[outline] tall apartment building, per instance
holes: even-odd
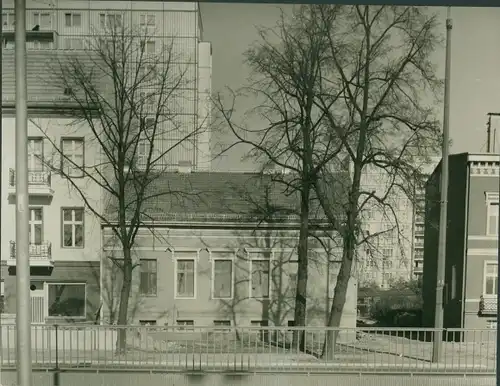
[[[413,279],[422,280],[423,270],[424,248],[424,238],[426,222],[425,211],[425,183],[432,173],[434,169],[439,162],[439,158],[433,157],[430,161],[422,166],[421,173],[423,174],[422,185],[415,185],[415,199],[413,211],[413,244],[412,253],[413,251],[412,267]]]
[[[360,249],[359,279],[366,284],[375,284],[382,288],[388,288],[392,280],[403,279],[407,280],[422,273],[423,260],[425,201],[422,187],[417,184],[414,198],[410,197],[396,187],[390,188],[390,193],[385,200],[390,207],[383,208],[373,202],[367,204],[363,214],[363,227],[367,235],[379,235],[374,237]],[[382,171],[375,169],[368,169],[362,179],[362,184],[365,191],[375,191],[379,197],[384,197],[388,190],[391,183],[386,175]],[[430,172],[437,162],[434,158],[421,164],[422,173]]]
[[[147,36],[147,52],[159,53],[169,50],[172,44],[172,61],[175,65],[173,71],[184,71],[183,91],[177,102],[181,105],[177,125],[180,132],[200,128],[199,133],[193,141],[187,141],[168,154],[165,166],[175,170],[179,162],[190,163],[194,170],[209,170],[211,157],[209,124],[210,120],[211,68],[211,43],[202,42],[203,31],[201,14],[197,3],[183,3],[156,1],[106,1],[84,0],[80,1],[62,0],[50,0],[46,2],[28,1],[26,16],[28,50],[68,50],[79,51],[87,48],[96,35],[105,36],[110,26],[119,25],[132,33]],[[7,52],[14,47],[14,15],[13,2],[6,1],[3,5],[2,17],[4,48]],[[171,138],[163,138],[162,148],[168,148],[179,139],[170,131]],[[37,31],[32,31],[37,26]]]
[[[364,207],[363,220],[363,229],[368,241],[364,243],[359,251],[360,262],[359,267],[359,279],[366,285],[375,284],[382,288],[388,288],[391,282],[401,277],[405,278],[409,277],[409,271],[411,264],[411,255],[412,209],[411,201],[394,187],[386,198],[386,202],[391,208],[378,205],[372,200]],[[377,197],[384,197],[388,190],[387,179],[378,169],[366,172],[362,179],[363,190],[377,193]]]
[[[85,56],[88,39],[96,34],[106,37],[105,27],[111,21],[150,32],[151,40],[159,47],[166,41],[170,42],[189,79],[190,86],[184,90],[185,102],[181,107],[179,129],[209,125],[209,113],[208,96],[211,91],[211,49],[209,43],[202,42],[202,23],[198,3],[174,3],[159,1],[88,1],[27,2],[27,19],[28,137],[30,259],[32,296],[32,321],[41,323],[63,317],[81,321],[94,318],[101,302],[101,289],[100,269],[102,252],[100,221],[86,209],[79,195],[60,174],[50,172],[41,160],[55,155],[53,143],[60,144],[65,157],[80,165],[91,165],[98,159],[99,147],[95,145],[89,127],[75,124],[72,118],[61,115],[60,108],[67,107],[67,102],[58,87],[51,87],[45,66],[58,55],[68,53]],[[15,219],[15,126],[14,33],[13,2],[4,2],[2,14],[3,35],[2,98],[2,151],[1,212],[2,236],[1,242],[2,286],[7,314],[15,312],[15,231],[13,226]],[[194,170],[206,170],[210,168],[210,133],[205,129],[189,145],[171,153],[164,166],[174,170],[187,163]],[[84,178],[74,178],[75,184],[86,190],[95,207],[100,209],[101,191]],[[61,160],[61,168],[70,167]],[[163,138],[167,143],[177,138]]]
[[[497,317],[498,261],[499,188],[499,154],[478,154],[462,153],[449,156],[449,176],[444,291],[444,327],[472,329],[496,328]],[[441,190],[440,181],[442,170],[440,162],[430,177],[426,187],[426,218],[423,273],[423,312],[424,326],[433,327],[436,296],[437,272],[437,259],[439,239],[440,195]],[[478,333],[471,331],[471,336]]]

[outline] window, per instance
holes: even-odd
[[[499,206],[498,202],[493,202],[489,201],[487,204],[487,235],[496,236],[498,233],[498,224]]]
[[[213,267],[212,278],[212,299],[228,299],[232,298],[233,284],[233,263],[232,259],[214,259],[212,269]]]
[[[27,47],[30,49],[37,50],[47,50],[52,49],[52,42],[48,41],[32,41],[27,43]]]
[[[122,15],[120,14],[107,14],[101,13],[99,16],[100,23],[100,27],[103,29],[108,28],[113,29],[118,28],[122,26]]]
[[[99,50],[103,53],[107,53],[108,56],[114,57],[114,53],[113,53],[115,48],[118,50],[118,46],[115,47],[115,44],[118,43],[110,39],[100,37],[98,42],[99,46]]]
[[[61,317],[86,318],[86,287],[85,283],[48,283],[48,317]]]
[[[138,168],[145,168],[147,165],[149,154],[150,148],[150,144],[149,140],[145,139],[142,139],[138,144],[136,154],[137,161],[136,163]]]
[[[495,261],[489,261],[485,263],[484,271],[483,288],[483,296],[493,297],[497,295],[498,283],[498,263]]]
[[[43,138],[28,138],[28,171],[43,171]]]
[[[195,272],[195,259],[176,259],[176,298],[195,298],[196,281]]]
[[[81,27],[81,14],[77,13],[65,13],[65,26],[68,27]]]
[[[152,296],[157,296],[157,260],[153,259],[140,259],[140,291],[141,295]]]
[[[269,260],[263,260],[256,259],[251,261],[251,290],[250,297],[263,299],[269,297],[270,282],[270,264]]]
[[[155,15],[153,14],[141,14],[140,17],[140,23],[141,27],[146,27],[146,26],[150,27],[151,26],[155,26]]]
[[[423,254],[424,256],[423,250],[419,249],[420,250],[415,250],[414,253],[414,258],[417,259],[423,259]]]
[[[138,144],[136,155],[136,163],[137,167],[141,168],[146,168],[149,159],[151,146],[153,146],[153,148],[150,160],[150,166],[152,167],[158,164],[158,158],[161,154],[159,149],[155,145],[154,138],[159,134],[154,132],[155,118],[146,118],[143,125],[139,129],[141,132],[141,138]]]
[[[152,82],[156,79],[157,79],[157,69],[156,65],[152,64],[143,64],[139,67],[138,72],[137,82],[140,84],[139,85],[146,86]],[[154,95],[154,93],[150,93],[150,95]]]
[[[383,273],[383,284],[385,287],[389,286],[392,280],[392,273]]]
[[[217,326],[231,326],[231,321],[229,320],[214,320],[214,325]]]
[[[142,104],[145,110],[150,111],[151,111],[154,109],[155,105],[154,95],[148,94],[144,92],[140,92],[140,104]]]
[[[139,324],[142,326],[155,326],[157,325],[157,321],[155,320],[139,320]]]
[[[424,245],[424,238],[422,237],[415,237],[415,246],[418,247],[423,247]]]
[[[269,324],[267,320],[252,320],[251,322],[251,326],[256,327],[267,327]]]
[[[41,245],[43,238],[43,212],[42,208],[30,208],[29,227],[29,238],[30,244]]]
[[[146,41],[142,41],[141,44],[141,51],[146,54],[154,54],[156,51],[156,42],[153,40],[148,40]]]
[[[84,246],[84,208],[62,208],[63,233],[62,238],[64,248],[80,248]]]
[[[64,49],[71,50],[80,50],[84,49],[84,44],[83,39],[79,38],[66,38],[68,37],[64,38]]]
[[[13,13],[2,13],[2,24],[5,29],[14,28],[15,24],[15,14]]]
[[[178,330],[183,331],[192,331],[194,330],[193,325],[194,327],[194,320],[177,320],[176,323],[178,326],[182,326],[183,327],[179,327]]]
[[[214,326],[219,327],[230,327],[231,325],[231,321],[229,320],[214,320]],[[215,330],[222,331],[226,331],[229,329],[225,328],[218,328]]]
[[[50,13],[34,13],[34,24],[40,26],[40,29],[50,29],[51,27],[51,17]]]
[[[392,259],[393,255],[393,249],[389,248],[386,248],[382,249],[382,254],[384,259]]]
[[[71,177],[83,177],[84,175],[83,171],[84,165],[84,140],[81,138],[62,138],[62,152],[61,167],[62,171],[66,176]]]

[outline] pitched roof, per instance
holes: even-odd
[[[300,205],[299,192],[290,188],[295,179],[294,175],[275,177],[277,176],[252,173],[213,172],[194,172],[188,174],[169,172],[158,175],[148,187],[146,195],[162,194],[157,197],[144,201],[141,210],[143,221],[167,221],[237,221],[241,222],[250,221],[284,221],[297,222]],[[311,205],[311,217],[319,221],[325,218],[316,201],[312,200]],[[131,188],[127,197],[130,214],[135,209],[134,196],[135,189]],[[108,219],[116,219],[116,205],[110,204],[108,208]],[[280,181],[287,180],[286,184]]]
[[[89,70],[96,69],[92,64],[95,59],[91,52],[87,51],[67,50],[28,50],[26,55],[28,103],[28,107],[51,106],[56,102],[60,106],[71,105],[64,93],[64,88],[59,75],[61,67],[72,60],[76,60],[84,65],[87,61],[89,65]],[[7,107],[15,106],[15,51],[11,49],[4,49],[2,53],[2,106]]]

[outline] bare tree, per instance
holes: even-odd
[[[430,57],[441,41],[436,34],[437,20],[428,10],[414,7],[326,6],[309,7],[309,17],[317,21],[317,27],[328,40],[327,49],[329,58],[328,77],[335,86],[333,90],[325,89],[318,95],[317,104],[324,113],[332,135],[341,141],[350,163],[351,177],[347,191],[348,199],[344,209],[345,222],[338,227],[343,239],[343,258],[335,289],[328,325],[332,327],[339,327],[345,301],[348,282],[352,271],[358,246],[368,237],[359,231],[359,221],[363,208],[373,203],[385,211],[391,212],[397,222],[396,211],[390,196],[404,194],[412,199],[416,180],[419,176],[420,160],[436,153],[441,139],[438,122],[435,118],[434,106],[441,90],[441,82],[437,77]],[[376,171],[385,177],[385,183],[379,191],[366,191],[362,184],[363,173]],[[336,224],[338,220],[322,184],[315,183],[315,188],[323,209],[329,220]],[[336,333],[331,333],[326,342],[326,355],[331,358],[334,352]],[[336,92],[340,86],[343,90],[341,99]],[[325,169],[321,171],[326,176],[329,171]]]
[[[44,160],[52,171],[67,179],[70,186],[82,199],[87,209],[95,215],[103,225],[112,229],[117,244],[121,250],[121,256],[111,258],[122,275],[117,321],[119,325],[127,325],[132,284],[133,271],[139,264],[132,254],[137,233],[141,227],[148,227],[149,221],[148,209],[162,195],[189,195],[189,192],[176,191],[168,186],[156,186],[155,182],[161,173],[177,162],[175,153],[185,148],[195,149],[197,136],[204,125],[195,122],[190,124],[183,121],[183,103],[194,104],[194,79],[188,75],[188,60],[179,58],[180,53],[176,51],[175,38],[168,42],[153,39],[140,31],[117,25],[110,25],[104,33],[97,33],[87,41],[87,51],[63,54],[51,67],[52,81],[57,83],[66,97],[67,115],[73,119],[72,124],[81,123],[91,135],[86,140],[86,148],[94,147],[101,155],[96,159],[86,159],[84,163],[68,154],[67,150],[39,123],[31,121],[43,131],[55,150],[56,158]],[[120,328],[117,343],[117,353],[126,350],[126,330]],[[100,201],[92,197],[97,190],[88,187],[94,186],[103,193]],[[81,177],[85,177],[89,184],[81,184]]]
[[[301,24],[304,20],[290,24],[286,22],[286,16],[282,15],[275,29],[259,29],[260,39],[245,55],[246,62],[252,71],[251,84],[239,92],[253,97],[262,102],[247,113],[260,118],[262,127],[249,127],[245,124],[238,124],[233,118],[237,94],[232,92],[233,100],[230,106],[225,105],[221,95],[216,98],[215,106],[223,122],[222,127],[228,127],[237,140],[223,152],[238,144],[246,144],[251,146],[250,157],[254,157],[266,166],[273,165],[285,170],[286,174],[274,174],[274,180],[287,186],[284,194],[298,194],[300,204],[299,213],[300,223],[297,270],[297,287],[295,293],[294,322],[296,326],[304,326],[306,322],[308,267],[308,247],[310,236],[310,225],[317,212],[317,208],[313,204],[313,177],[335,157],[339,149],[333,136],[325,142],[325,133],[324,118],[314,101],[321,75],[321,68],[325,59],[323,54],[326,41],[324,36],[310,34],[306,35],[299,33],[299,29],[308,27]],[[295,345],[300,346],[298,335],[295,340]]]
[[[438,150],[441,137],[434,107],[441,91],[441,82],[436,76],[430,56],[441,42],[435,31],[437,20],[427,9],[411,7],[389,7],[320,5],[296,7],[290,19],[283,15],[275,29],[261,31],[261,41],[246,54],[246,61],[255,74],[250,90],[259,100],[259,105],[252,112],[259,114],[262,127],[250,128],[235,123],[231,116],[235,103],[228,108],[218,99],[219,110],[239,143],[251,144],[253,155],[263,156],[276,165],[293,171],[291,187],[301,192],[303,231],[301,235],[302,251],[307,242],[311,202],[318,201],[322,212],[341,238],[343,254],[327,326],[339,328],[346,298],[346,294],[359,247],[392,230],[384,230],[371,235],[363,231],[363,213],[367,208],[376,207],[384,214],[393,217],[396,231],[400,233],[394,198],[403,195],[413,200],[415,181],[419,179],[421,162]],[[298,285],[295,311],[300,320],[305,299],[301,299],[307,285],[307,254],[299,252]],[[365,189],[362,178],[368,173],[379,173],[384,182],[375,190]],[[333,355],[337,334],[331,332],[325,341],[324,353],[329,357]]]

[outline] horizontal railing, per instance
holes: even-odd
[[[125,327],[90,325],[33,325],[31,335],[33,368],[61,369],[94,368],[146,371],[171,371],[288,372],[293,371],[320,372],[342,372],[465,373],[494,374],[496,357],[496,330],[447,330],[439,332],[431,329],[388,329],[374,328],[340,329],[285,327],[202,327],[194,326],[189,330],[178,327],[129,326]],[[16,341],[15,326],[3,324],[1,328],[1,367],[16,366]],[[442,359],[437,363],[432,362],[432,339],[440,335],[443,339]],[[116,344],[121,335],[120,331],[125,333],[126,348],[116,351]],[[327,356],[324,352],[325,341],[330,344],[332,336],[336,336],[336,343]],[[302,344],[296,345],[296,337],[302,337]]]
[[[29,170],[28,173],[28,182],[29,186],[37,186],[51,188],[51,173],[48,171],[39,171]],[[14,169],[9,169],[9,186],[15,188],[16,184],[16,173]]]
[[[51,242],[44,242],[40,244],[36,244],[30,243],[29,246],[29,256],[30,260],[35,260],[40,261],[49,260],[52,258],[51,253]],[[16,259],[16,242],[11,240],[10,245],[10,255],[11,259]]]
[[[496,295],[495,297],[486,298],[482,297],[479,302],[479,313],[483,315],[492,315],[496,316],[497,314],[498,302]]]

